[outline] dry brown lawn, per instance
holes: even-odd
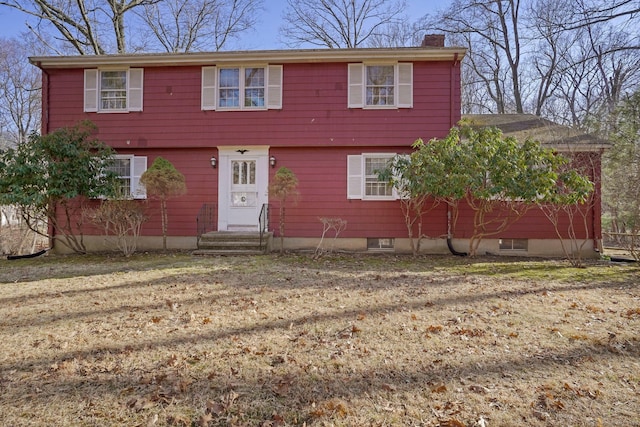
[[[640,267],[596,261],[583,269],[573,269],[562,261],[480,258],[329,255],[317,260],[305,255],[195,258],[187,254],[145,254],[130,258],[90,256],[50,257],[32,260],[0,261],[0,426],[166,426],[335,426],[640,426]]]

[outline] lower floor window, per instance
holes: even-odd
[[[131,198],[131,158],[115,158],[113,165],[109,169],[118,175],[119,179],[119,183],[118,187],[116,191],[116,196],[119,198]]]
[[[380,180],[378,174],[386,168],[390,158],[388,157],[372,157],[364,156],[365,166],[365,196],[380,197],[393,197],[392,188],[389,182]]]
[[[379,174],[387,168],[396,153],[364,153],[360,155],[347,155],[347,199],[375,200],[394,200],[398,198],[393,186],[390,182],[380,179]]]
[[[394,250],[394,238],[367,238],[367,250]]]
[[[499,239],[499,249],[507,251],[528,251],[528,239],[518,239],[508,238],[506,239]]]
[[[147,156],[121,155],[115,155],[113,164],[108,168],[119,176],[119,185],[117,189],[117,197],[121,198],[146,199],[146,190],[140,182],[140,177],[147,169]]]

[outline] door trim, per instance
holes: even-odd
[[[230,218],[231,192],[230,165],[231,159],[241,158],[245,158],[256,161],[257,210],[255,224],[247,224],[241,228],[245,231],[247,231],[255,227],[256,232],[258,229],[258,218],[260,210],[263,204],[268,203],[269,161],[269,146],[257,146],[230,146],[218,147],[218,231],[242,231],[239,229],[229,229],[230,224],[233,225]]]

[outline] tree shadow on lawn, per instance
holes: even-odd
[[[288,317],[284,319],[262,321],[244,326],[211,332],[202,332],[178,338],[168,336],[162,339],[150,341],[142,340],[138,343],[122,345],[106,345],[96,348],[60,353],[53,357],[44,357],[24,360],[16,364],[0,366],[0,372],[28,370],[35,367],[46,367],[60,360],[83,359],[98,354],[114,354],[196,344],[205,341],[215,342],[222,339],[273,330],[287,330],[293,325],[315,323],[319,323],[329,320],[341,320],[351,321],[364,313],[371,315],[416,310],[428,307],[438,307],[463,304],[472,305],[496,298],[501,299],[519,298],[531,295],[542,295],[549,291],[559,293],[573,291],[601,289],[613,289],[618,290],[637,286],[630,284],[623,286],[619,282],[607,283],[542,285],[524,289],[502,289],[498,291],[490,290],[473,294],[447,294],[441,297],[429,298],[428,295],[411,294],[415,286],[407,286],[408,293],[395,302],[366,307],[356,307],[348,310],[338,307],[328,313],[319,313],[314,310],[307,312],[296,311],[297,317]],[[162,303],[142,304],[101,309],[97,305],[91,310],[45,315],[35,323],[27,324],[18,318],[12,322],[3,321],[2,326],[15,328],[52,325],[59,321],[80,320],[90,318],[100,319],[110,314],[124,314],[132,312],[144,312],[148,318],[152,318],[154,309],[168,310],[166,300]],[[201,296],[175,301],[182,305],[212,301],[212,307],[226,299],[254,298],[267,289],[269,285],[243,284],[221,298],[215,295]],[[441,286],[451,285],[452,289],[460,283],[460,278],[455,277],[439,282]],[[160,282],[140,282],[133,285],[140,287],[152,287]],[[361,289],[368,284],[351,284],[344,287],[346,289]],[[164,283],[172,283],[173,278],[163,278]],[[121,284],[116,288],[127,288],[128,284]],[[325,288],[330,290],[334,283],[330,281],[329,286]],[[292,286],[291,290],[298,290],[298,286]],[[280,282],[274,286],[283,286]]]
[[[107,375],[103,374],[76,372],[69,368],[58,367],[41,377],[1,387],[0,408],[15,407],[27,407],[32,411],[29,415],[37,420],[45,416],[49,402],[67,401],[74,407],[81,409],[76,413],[66,414],[69,425],[78,422],[81,413],[100,412],[101,401],[117,402],[119,407],[110,411],[124,411],[133,417],[160,410],[161,414],[188,412],[197,416],[205,413],[206,408],[218,403],[214,414],[222,420],[226,417],[249,415],[252,422],[269,421],[276,413],[290,423],[313,422],[324,402],[334,399],[343,399],[348,414],[350,401],[363,398],[370,399],[373,407],[373,396],[382,396],[401,406],[403,393],[410,395],[418,392],[425,396],[444,392],[451,383],[459,384],[460,379],[472,378],[475,384],[497,385],[515,375],[524,377],[533,383],[543,380],[548,372],[554,370],[564,371],[569,366],[579,366],[585,362],[595,367],[608,365],[614,359],[637,359],[640,354],[640,342],[629,343],[624,351],[613,351],[605,344],[581,343],[563,352],[550,348],[539,354],[493,360],[480,364],[459,358],[456,366],[443,366],[417,361],[410,368],[394,364],[368,365],[363,369],[351,368],[341,372],[337,370],[320,374],[311,372],[304,366],[299,366],[295,360],[283,362],[278,372],[272,374],[243,375],[232,371],[211,373],[205,370],[195,376],[181,377],[179,368],[169,365],[154,374],[147,372],[119,372]],[[103,407],[102,415],[107,416],[109,409]],[[326,412],[336,412],[336,404]],[[488,393],[477,389],[474,393]]]
[[[187,267],[196,264],[197,259],[187,252],[164,253],[151,253],[135,254],[129,257],[111,253],[104,254],[70,255],[49,255],[41,258],[13,260],[0,259],[0,283],[32,282],[51,278],[64,279],[69,279],[77,277],[89,277],[121,272],[142,271],[153,269],[166,269]]]
[[[219,417],[231,416],[235,410],[247,412],[252,405],[256,406],[254,419],[268,420],[275,413],[289,414],[288,422],[312,420],[319,403],[333,398],[354,399],[382,393],[396,394],[424,389],[427,394],[431,386],[470,376],[478,378],[479,382],[517,372],[540,373],[551,366],[561,369],[579,359],[592,358],[594,364],[606,365],[608,361],[618,358],[639,358],[638,340],[627,341],[622,351],[613,349],[599,341],[576,341],[568,351],[548,348],[533,355],[523,354],[479,364],[460,355],[455,366],[438,366],[418,359],[412,366],[399,366],[396,362],[369,364],[361,367],[317,373],[280,355],[254,353],[251,357],[264,358],[262,366],[277,364],[279,370],[271,375],[255,372],[233,374],[233,365],[225,372],[211,372],[207,367],[207,355],[184,362],[202,367],[180,382],[179,366],[170,361],[157,361],[158,373],[123,369],[99,368],[102,361],[135,356],[152,358],[164,350],[189,355],[189,349],[208,346],[215,355],[220,341],[278,331],[287,334],[293,324],[312,328],[327,321],[352,322],[364,311],[370,316],[424,309],[466,304],[471,307],[492,299],[510,299],[543,294],[548,291],[557,293],[603,289],[618,290],[637,286],[632,272],[625,270],[627,282],[581,283],[520,283],[515,289],[505,284],[497,288],[481,283],[476,286],[473,294],[455,294],[456,286],[464,281],[474,280],[475,274],[422,274],[418,271],[384,270],[382,264],[353,271],[345,264],[333,265],[335,261],[300,266],[298,270],[276,260],[264,259],[247,266],[247,259],[201,261],[202,273],[173,273],[151,280],[137,281],[133,269],[130,278],[122,283],[89,289],[63,291],[64,296],[71,298],[93,292],[107,299],[114,293],[129,290],[163,290],[170,292],[175,284],[189,284],[193,293],[186,292],[177,302],[186,306],[209,302],[213,310],[234,300],[269,298],[270,292],[286,290],[289,294],[328,291],[363,292],[392,289],[397,293],[397,301],[363,308],[322,307],[326,312],[318,312],[314,307],[295,311],[294,317],[264,319],[236,327],[220,329],[203,325],[199,331],[185,331],[179,336],[168,334],[161,338],[133,340],[70,351],[59,349],[33,357],[26,356],[16,363],[3,363],[0,369],[0,407],[29,407],[36,419],[42,419],[49,403],[56,400],[71,401],[90,413],[92,405],[99,407],[101,399],[118,403],[120,409],[134,417],[163,407],[163,413],[179,406],[190,408],[190,413],[203,413],[208,399],[220,402],[227,393],[237,393],[236,402],[221,406]],[[157,310],[167,310],[166,301],[142,302],[133,296],[126,305],[111,307],[74,305],[71,312],[45,314],[32,325],[42,327],[64,321],[79,321],[140,312],[150,319]],[[1,305],[14,305],[43,302],[61,292],[50,291],[34,295],[0,300]],[[3,329],[27,327],[17,318],[9,323],[3,322]],[[233,280],[228,277],[230,271],[244,268],[253,273],[245,275],[235,270]],[[436,286],[440,288],[439,294],[422,293]],[[212,294],[197,295],[198,290],[211,288]],[[79,420],[78,414],[70,414],[70,425]],[[169,379],[178,374],[178,382]]]

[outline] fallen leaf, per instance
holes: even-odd
[[[148,426],[146,427],[150,427],[156,424],[158,420],[158,414],[153,414],[148,420],[146,425]]]
[[[386,383],[385,383],[381,385],[381,388],[386,391],[393,392],[395,392],[397,389],[394,385]]]
[[[206,412],[207,412],[214,415],[219,416],[223,414],[225,410],[224,406],[219,402],[213,401],[208,401],[206,405]]]
[[[213,419],[212,415],[208,413],[205,413],[199,417],[197,425],[200,427],[204,427],[208,426],[209,422],[211,422]]]
[[[443,384],[439,384],[431,387],[431,392],[434,393],[444,393],[447,391],[447,387]]]
[[[439,427],[466,427],[466,425],[460,421],[454,418],[449,418],[451,419],[444,420],[439,422]]]
[[[476,393],[485,394],[491,391],[486,387],[479,385],[471,385],[468,389]]]

